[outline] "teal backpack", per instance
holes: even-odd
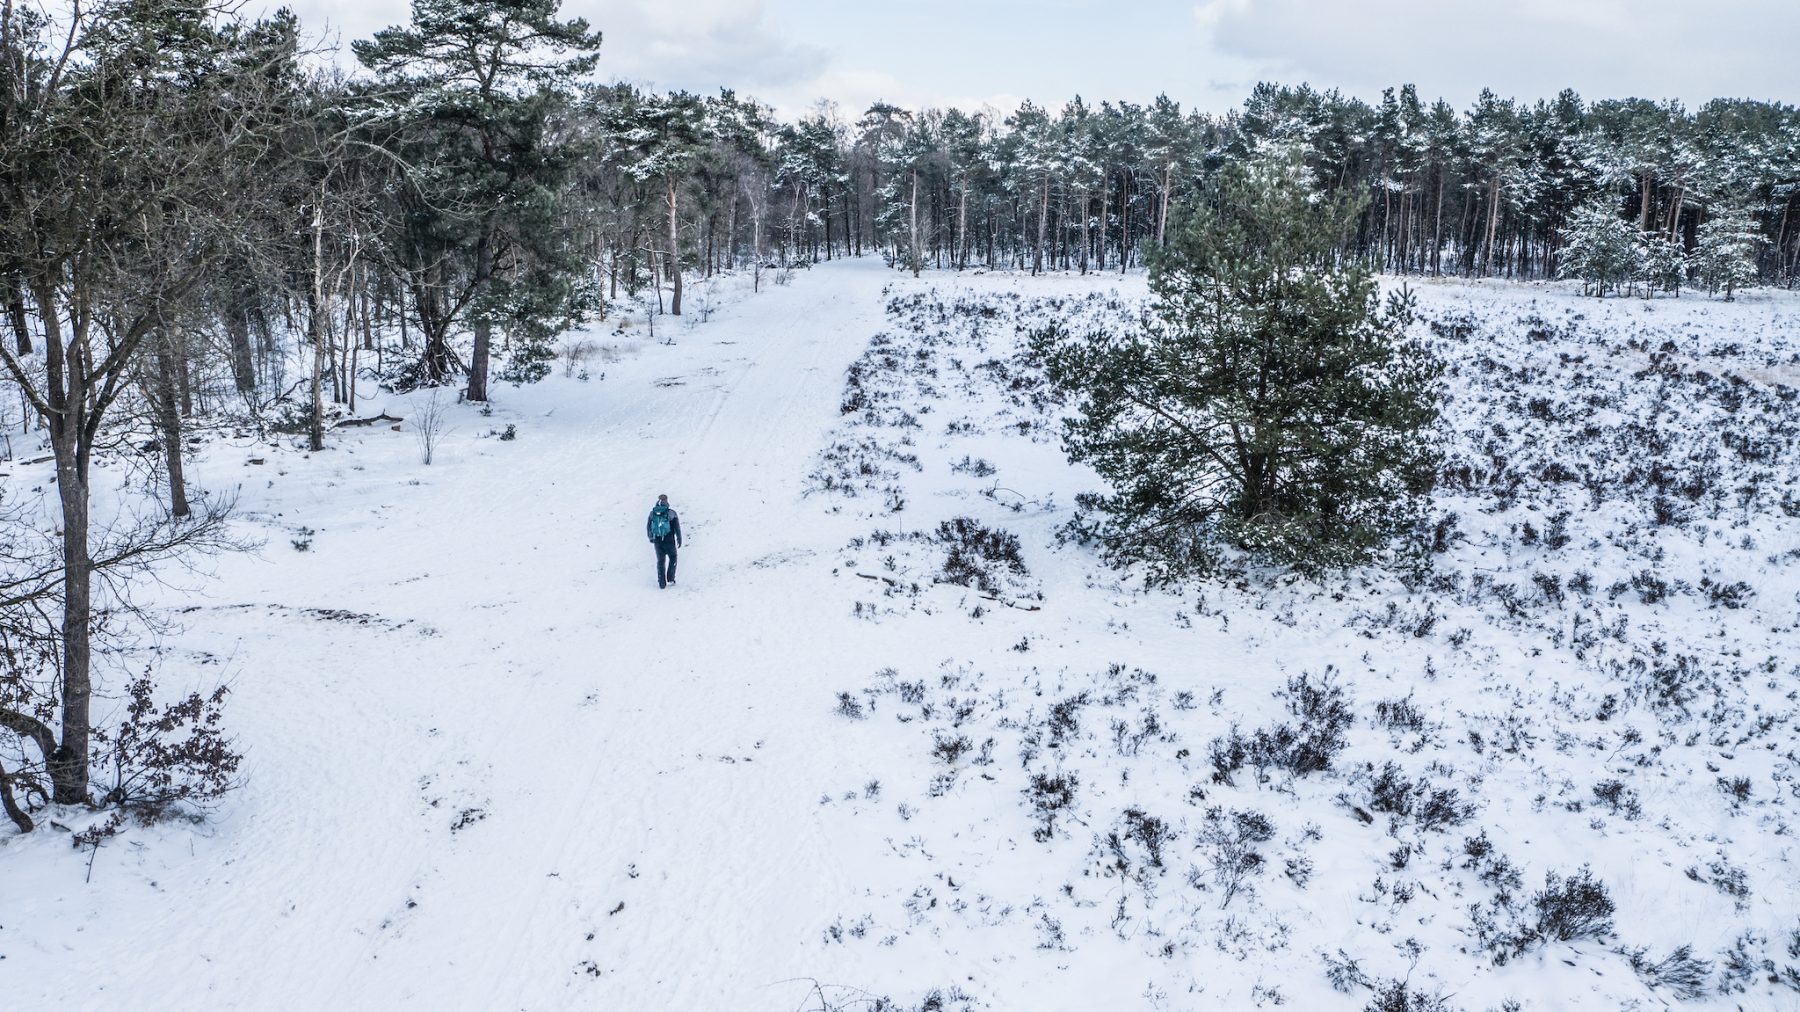
[[[671,525],[670,521],[671,511],[665,507],[659,507],[652,512],[650,529],[652,538],[659,540],[668,537],[671,533]]]

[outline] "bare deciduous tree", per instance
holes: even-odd
[[[63,36],[6,7],[0,109],[0,275],[29,294],[42,332],[43,362],[30,362],[0,342],[0,362],[45,425],[53,453],[60,510],[60,733],[45,760],[57,803],[87,802],[93,685],[94,575],[107,565],[90,528],[90,465],[110,413],[128,386],[146,342],[171,322],[171,309],[196,290],[227,246],[218,239],[231,228],[239,180],[269,149],[270,107],[258,67],[292,53],[292,36],[264,39],[261,54],[237,25],[221,25],[212,9],[200,0],[116,0],[87,8],[74,4]],[[188,537],[172,527],[151,543],[179,547]],[[41,720],[21,733],[43,746]],[[129,557],[143,557],[143,546],[124,546]]]
[[[413,416],[414,432],[423,464],[431,465],[445,430],[447,409],[438,391],[433,390],[429,398]]]

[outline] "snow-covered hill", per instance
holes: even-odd
[[[1753,292],[1740,302],[1585,300],[1558,286],[1419,284],[1424,326],[1446,360],[1446,480],[1421,558],[1319,585],[1262,572],[1154,591],[1060,538],[1074,496],[1094,483],[1058,450],[1057,405],[1022,352],[1022,336],[1054,315],[1110,324],[1138,312],[1141,277],[900,276],[871,261],[838,261],[752,296],[728,280],[710,321],[645,337],[600,333],[587,372],[504,393],[490,418],[462,406],[429,468],[406,431],[354,431],[321,454],[217,441],[194,466],[197,484],[238,491],[243,529],[266,543],[160,594],[165,678],[234,686],[227,716],[247,756],[247,782],[208,823],[134,830],[87,858],[56,831],[0,840],[0,985],[10,1007],[619,1009],[1100,1008],[1537,1009],[1800,1008],[1800,889],[1793,878],[1800,536],[1800,298]],[[657,492],[669,493],[688,537],[677,586],[659,592],[640,525]],[[419,395],[385,405],[412,418]]]

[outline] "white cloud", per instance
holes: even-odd
[[[752,94],[818,75],[828,63],[828,55],[816,47],[787,41],[769,23],[765,0],[572,0],[564,5],[565,14],[583,16],[605,32],[601,68],[602,75],[707,93],[726,86]]]
[[[769,21],[766,0],[565,0],[559,14],[563,19],[581,17],[603,32],[599,76],[708,93],[726,86],[753,93],[819,75],[829,62],[827,54],[816,47],[790,42]],[[342,44],[337,61],[347,68],[354,64],[347,43],[411,18],[408,0],[250,0],[245,10],[256,15],[291,5],[308,34],[326,34],[328,44]]]
[[[786,114],[806,110],[820,97],[834,99],[851,119],[876,98],[904,105],[1015,108],[1021,93],[1054,107],[1078,91],[1091,101],[1123,98],[1142,102],[1160,91],[1216,112],[1239,105],[1255,80],[1302,81],[1375,99],[1383,86],[1414,82],[1424,96],[1466,105],[1483,86],[1529,101],[1572,86],[1587,97],[1678,97],[1692,104],[1717,96],[1798,100],[1791,51],[1800,33],[1800,3],[1784,0],[1528,0],[1501,3],[1452,0],[1424,7],[1408,0],[1131,0],[1067,0],[981,4],[960,0],[914,0],[898,8],[812,0],[564,0],[563,17],[582,16],[605,33],[598,76],[709,94],[723,85],[771,103]],[[287,0],[313,33],[327,25],[346,42],[409,19],[409,0]],[[1141,22],[1161,26],[1134,45],[1110,45],[1104,35],[1123,5]],[[269,11],[284,0],[248,0],[250,11]]]
[[[1383,86],[1416,83],[1424,97],[1466,102],[1483,87],[1525,99],[1544,97],[1571,86],[1587,97],[1677,97],[1693,103],[1717,96],[1794,99],[1792,61],[1772,38],[1800,39],[1800,6],[1781,0],[1722,0],[1705,6],[1684,0],[1523,0],[1509,4],[1458,2],[1427,8],[1402,0],[1362,0],[1356,3],[1323,3],[1306,0],[1213,0],[1193,8],[1194,23],[1216,51],[1256,62],[1273,77],[1372,96]]]

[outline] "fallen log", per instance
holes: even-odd
[[[334,423],[333,428],[354,427],[364,427],[384,422],[399,423],[403,422],[402,418],[391,416],[383,413],[367,418],[347,418]]]

